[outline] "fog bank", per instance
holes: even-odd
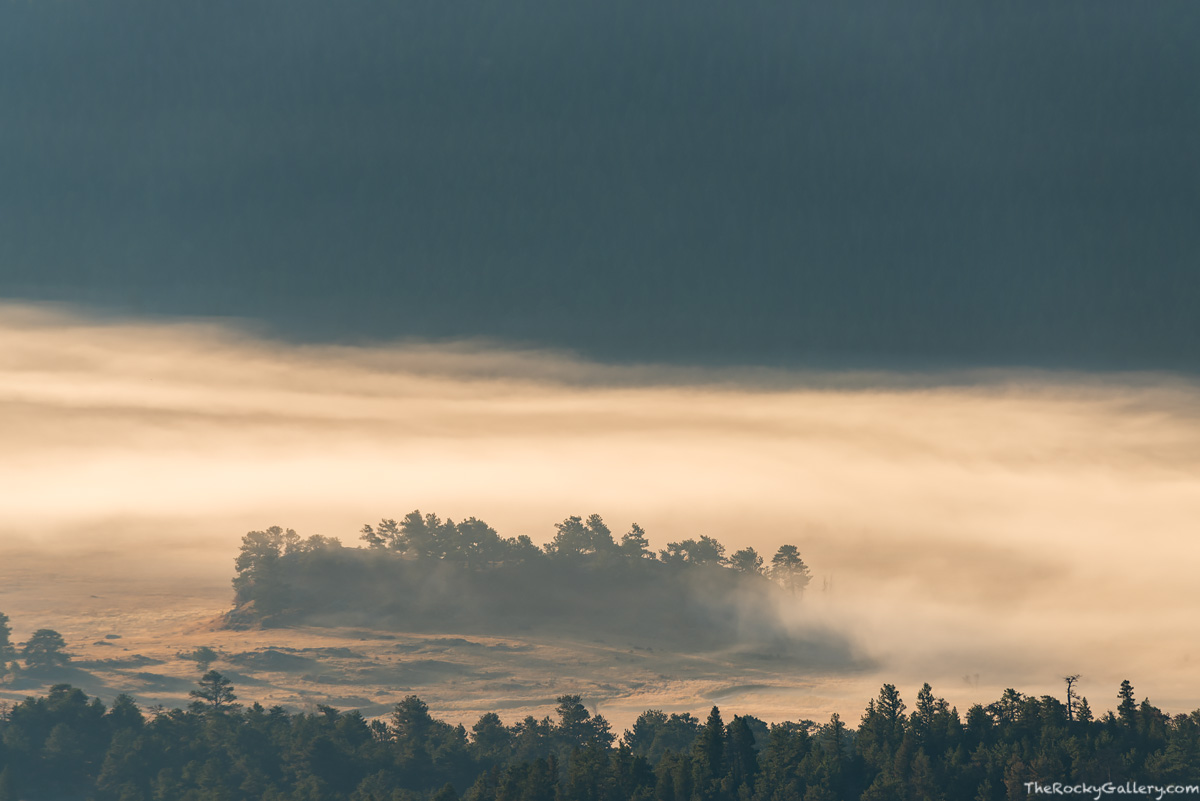
[[[457,519],[474,515],[508,536],[526,534],[543,543],[566,515],[599,512],[616,532],[639,522],[656,548],[683,537],[711,534],[732,549],[795,542],[817,577],[794,619],[838,626],[881,662],[881,674],[901,683],[929,679],[948,697],[992,698],[992,687],[1055,691],[1058,675],[1082,672],[1085,692],[1102,709],[1124,676],[1166,709],[1200,706],[1192,665],[1200,622],[1200,592],[1194,580],[1200,500],[1200,388],[1172,376],[988,372],[949,375],[815,374],[592,365],[561,354],[506,349],[485,343],[412,343],[370,348],[295,346],[265,341],[221,322],[97,321],[61,308],[0,305],[1,553],[38,553],[61,572],[103,553],[117,570],[127,557],[153,561],[158,576],[203,574],[227,582],[241,533],[275,523],[353,543],[362,524],[419,508]]]

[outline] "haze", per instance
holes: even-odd
[[[68,308],[10,304],[0,308],[0,486],[5,487],[0,554],[8,574],[0,608],[41,609],[16,623],[24,630],[55,622],[56,608],[22,603],[18,595],[38,576],[107,575],[134,596],[141,581],[225,589],[241,534],[276,523],[355,544],[361,524],[419,509],[458,519],[476,515],[507,536],[526,534],[543,543],[566,515],[601,513],[616,532],[640,522],[656,547],[685,536],[714,535],[731,549],[794,542],[817,576],[803,602],[787,612],[799,625],[833,626],[880,667],[846,693],[847,711],[860,709],[880,678],[901,684],[928,681],[954,702],[985,700],[1001,687],[1058,693],[1061,674],[1084,672],[1084,691],[1102,709],[1122,677],[1168,710],[1200,706],[1191,660],[1200,626],[1200,593],[1194,583],[1195,521],[1200,518],[1200,388],[1170,375],[1006,372],[895,374],[729,371],[595,364],[558,352],[506,349],[482,342],[350,347],[293,345],[257,338],[232,323],[94,319]]]

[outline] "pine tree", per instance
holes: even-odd
[[[693,769],[693,784],[696,794],[702,799],[713,799],[719,791],[719,784],[725,773],[725,728],[718,707],[714,706],[711,711],[694,744],[692,753]]]
[[[728,778],[727,791],[736,795],[740,786],[745,785],[748,791],[752,791],[758,766],[754,735],[744,717],[736,715],[727,728],[727,738],[726,757],[728,768],[726,774]]]
[[[788,543],[779,547],[771,562],[771,576],[784,587],[795,593],[802,595],[811,580],[811,575],[809,569],[802,559],[796,546]]]
[[[11,629],[8,616],[0,611],[0,676],[6,672],[8,664],[16,659],[16,650],[11,641]]]
[[[1129,680],[1122,680],[1118,694],[1120,701],[1117,711],[1119,720],[1126,726],[1133,727],[1135,720],[1135,714],[1137,710],[1133,688]]]
[[[735,552],[731,557],[729,561],[731,566],[738,571],[749,574],[760,575],[763,573],[763,559],[754,548],[748,547]]]
[[[21,653],[27,667],[34,668],[46,668],[67,663],[71,657],[63,650],[66,644],[62,636],[56,631],[49,629],[38,629],[25,644]]]
[[[1075,717],[1078,722],[1086,724],[1092,722],[1093,718],[1093,714],[1087,701],[1086,697],[1081,697],[1077,703]]]
[[[202,676],[198,683],[200,688],[189,692],[190,697],[197,699],[198,703],[206,704],[214,711],[233,709],[241,705],[235,703],[237,697],[231,681],[216,670],[210,670]]]
[[[906,707],[895,686],[891,684],[884,684],[877,699],[870,701],[861,722],[856,743],[858,751],[868,764],[880,770],[889,768],[907,729],[907,719],[904,714]]]
[[[629,558],[640,559],[654,559],[654,554],[649,547],[649,542],[644,529],[635,522],[629,532],[623,535],[619,548],[622,554]]]

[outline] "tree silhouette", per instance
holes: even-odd
[[[484,522],[472,517],[457,524],[457,555],[464,564],[475,569],[496,563],[502,559],[503,542],[495,530]]]
[[[480,764],[490,768],[500,763],[510,755],[512,748],[512,733],[504,726],[500,716],[492,711],[481,716],[471,729],[471,753]]]
[[[11,629],[8,616],[0,612],[0,674],[4,673],[8,664],[16,659],[16,650],[11,641]]]
[[[795,545],[786,544],[781,546],[772,558],[771,576],[786,588],[794,592],[802,593],[812,579],[808,568],[801,558]]]
[[[419,510],[414,510],[404,517],[401,525],[403,548],[411,556],[418,558],[435,558],[439,556],[439,530],[444,525],[437,515],[432,513],[422,516]]]
[[[419,740],[425,737],[433,726],[434,721],[429,712],[427,704],[415,695],[409,695],[395,705],[391,717],[392,725],[398,737],[405,740]]]
[[[654,559],[655,555],[649,548],[649,542],[644,529],[636,523],[633,523],[630,531],[623,536],[619,547],[622,554],[628,557],[639,559],[643,558]]]
[[[604,553],[614,551],[617,547],[609,528],[598,514],[593,514],[588,517],[586,525],[589,541],[589,547],[592,553]]]
[[[367,524],[361,530],[361,539],[366,542],[370,548],[404,551],[406,547],[406,539],[399,526],[394,519],[383,519],[377,528]]]
[[[1074,691],[1074,686],[1080,678],[1080,674],[1071,674],[1073,675],[1064,676],[1063,679],[1066,685],[1066,694],[1067,698],[1066,705],[1069,722],[1074,720],[1074,710],[1077,704],[1076,695]]]
[[[1076,718],[1080,723],[1087,724],[1091,723],[1093,719],[1093,714],[1086,697],[1081,697],[1077,703],[1076,714]]]
[[[710,801],[718,796],[720,779],[725,775],[725,748],[726,732],[718,707],[713,706],[707,719],[694,742],[691,755],[692,759],[692,783],[696,797]]]
[[[58,632],[50,629],[38,629],[24,645],[21,656],[29,668],[43,668],[66,664],[71,656],[65,652],[65,641]]]
[[[732,788],[737,788],[744,784],[751,790],[759,766],[754,734],[744,716],[735,716],[730,724],[726,727],[727,735],[726,758],[729,783]]]
[[[562,522],[555,525],[556,533],[554,537],[546,547],[546,551],[553,556],[569,558],[577,557],[588,551],[591,540],[591,535],[580,516],[572,516],[567,518]]]
[[[730,566],[744,573],[762,575],[764,560],[753,547],[748,547],[735,552],[729,559]]]
[[[661,557],[664,562],[679,564],[684,563],[692,565],[719,565],[724,563],[725,546],[716,539],[705,535],[698,540],[689,538],[680,542],[670,542],[665,550],[661,552]]]
[[[1122,722],[1128,726],[1134,725],[1134,718],[1137,708],[1133,688],[1129,680],[1123,680],[1120,685],[1118,695],[1120,702],[1117,711],[1118,717]]]
[[[234,688],[230,680],[215,670],[210,670],[198,681],[199,689],[190,691],[189,695],[198,702],[206,704],[215,711],[235,708],[241,705],[234,703],[237,697],[234,692]]]
[[[241,549],[235,561],[236,574],[233,583],[239,603],[252,597],[262,612],[270,614],[279,611],[286,598],[286,589],[281,577],[279,563],[286,550],[299,542],[299,536],[291,529],[285,530],[275,526],[263,531],[252,531],[243,536]]]

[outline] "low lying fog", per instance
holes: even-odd
[[[57,308],[0,305],[0,488],[0,555],[40,554],[49,574],[98,569],[194,578],[226,587],[241,534],[275,524],[356,544],[360,526],[417,509],[453,518],[480,517],[506,536],[527,534],[542,544],[566,515],[600,513],[618,536],[637,521],[655,545],[707,533],[731,550],[749,545],[769,554],[782,542],[795,543],[816,576],[802,604],[785,611],[801,626],[819,622],[844,632],[881,667],[864,685],[863,704],[883,679],[899,683],[910,699],[922,680],[955,702],[992,701],[1003,687],[1061,695],[1060,675],[1079,672],[1094,708],[1110,708],[1122,677],[1155,703],[1176,711],[1200,706],[1193,659],[1200,660],[1200,587],[1195,580],[1200,499],[1200,387],[1171,376],[993,372],[962,374],[812,374],[598,366],[557,354],[470,343],[363,348],[295,346],[265,341],[223,324],[95,321]]]

